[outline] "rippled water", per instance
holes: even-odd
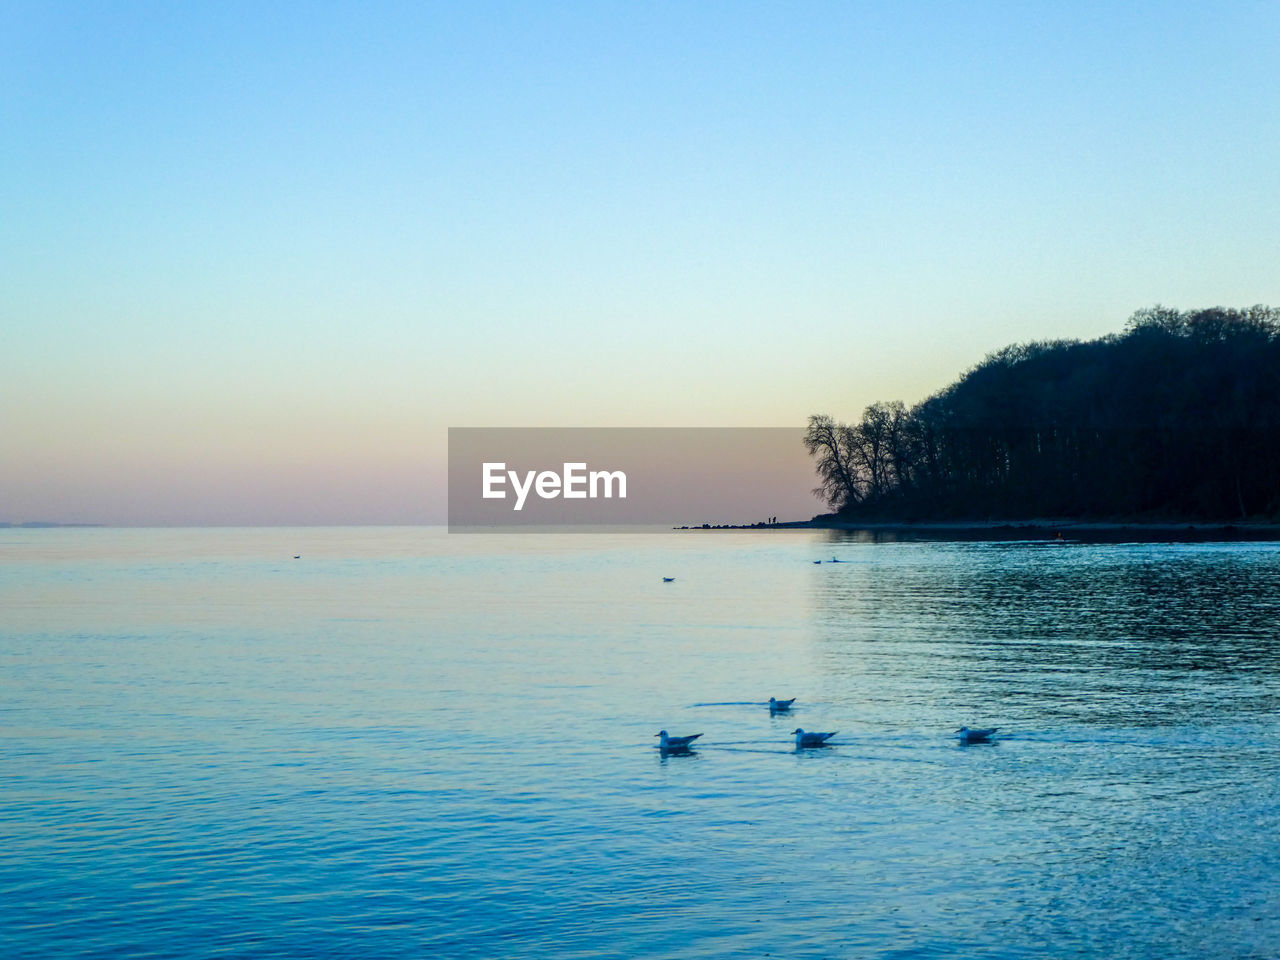
[[[5,957],[1046,957],[1273,957],[1280,954],[1280,635],[1280,548],[1271,545],[873,544],[815,532],[691,533],[651,536],[449,536],[437,530],[0,530],[0,953]],[[661,758],[653,733],[705,733],[695,754]],[[960,725],[1001,727],[999,743],[962,747],[948,735]],[[794,727],[841,731],[829,749],[794,751]],[[792,716],[769,717],[768,696],[800,697]]]

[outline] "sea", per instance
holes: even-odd
[[[896,958],[1272,958],[1280,956],[1280,545],[1265,543],[932,542],[810,530],[451,534],[440,528],[0,529],[0,958],[33,958]],[[658,731],[700,736],[687,754],[659,751]],[[796,749],[795,729],[836,733],[827,747]],[[991,743],[961,743],[959,727],[999,729]],[[770,713],[769,697],[797,699],[789,713]]]

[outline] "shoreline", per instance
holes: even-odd
[[[854,521],[831,518],[814,518],[804,521],[679,528],[693,530],[711,529],[752,530],[813,529],[865,534],[869,539],[919,539],[960,541],[1011,540],[1084,542],[1280,542],[1280,523],[1260,521],[1218,522],[1194,521],[1103,521],[1068,519],[937,521]]]

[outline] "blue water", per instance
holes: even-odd
[[[1262,958],[1280,954],[1280,549],[1271,545],[1118,545],[869,543],[811,531],[697,532],[650,536],[467,536],[406,529],[0,530],[0,957],[495,957]],[[661,757],[653,736],[703,732],[692,755]],[[951,735],[958,725],[1001,727],[997,744],[961,746]],[[794,727],[840,731],[828,749],[795,751]],[[791,716],[769,716],[769,696],[800,698]],[[849,564],[810,563],[836,553]]]

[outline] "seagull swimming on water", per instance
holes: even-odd
[[[824,746],[829,738],[833,737],[837,731],[829,732],[807,732],[800,728],[793,731],[795,735],[797,748],[814,747]]]
[[[972,729],[962,726],[956,732],[961,743],[965,744],[970,743],[981,743],[990,742],[992,736],[997,732],[998,728],[982,729]]]
[[[687,750],[690,749],[692,742],[701,736],[701,733],[680,737],[671,737],[665,729],[654,736],[660,737],[659,749],[667,752]]]
[[[797,698],[792,698],[788,700],[781,700],[771,697],[769,701],[769,708],[771,712],[783,712],[788,711]]]

